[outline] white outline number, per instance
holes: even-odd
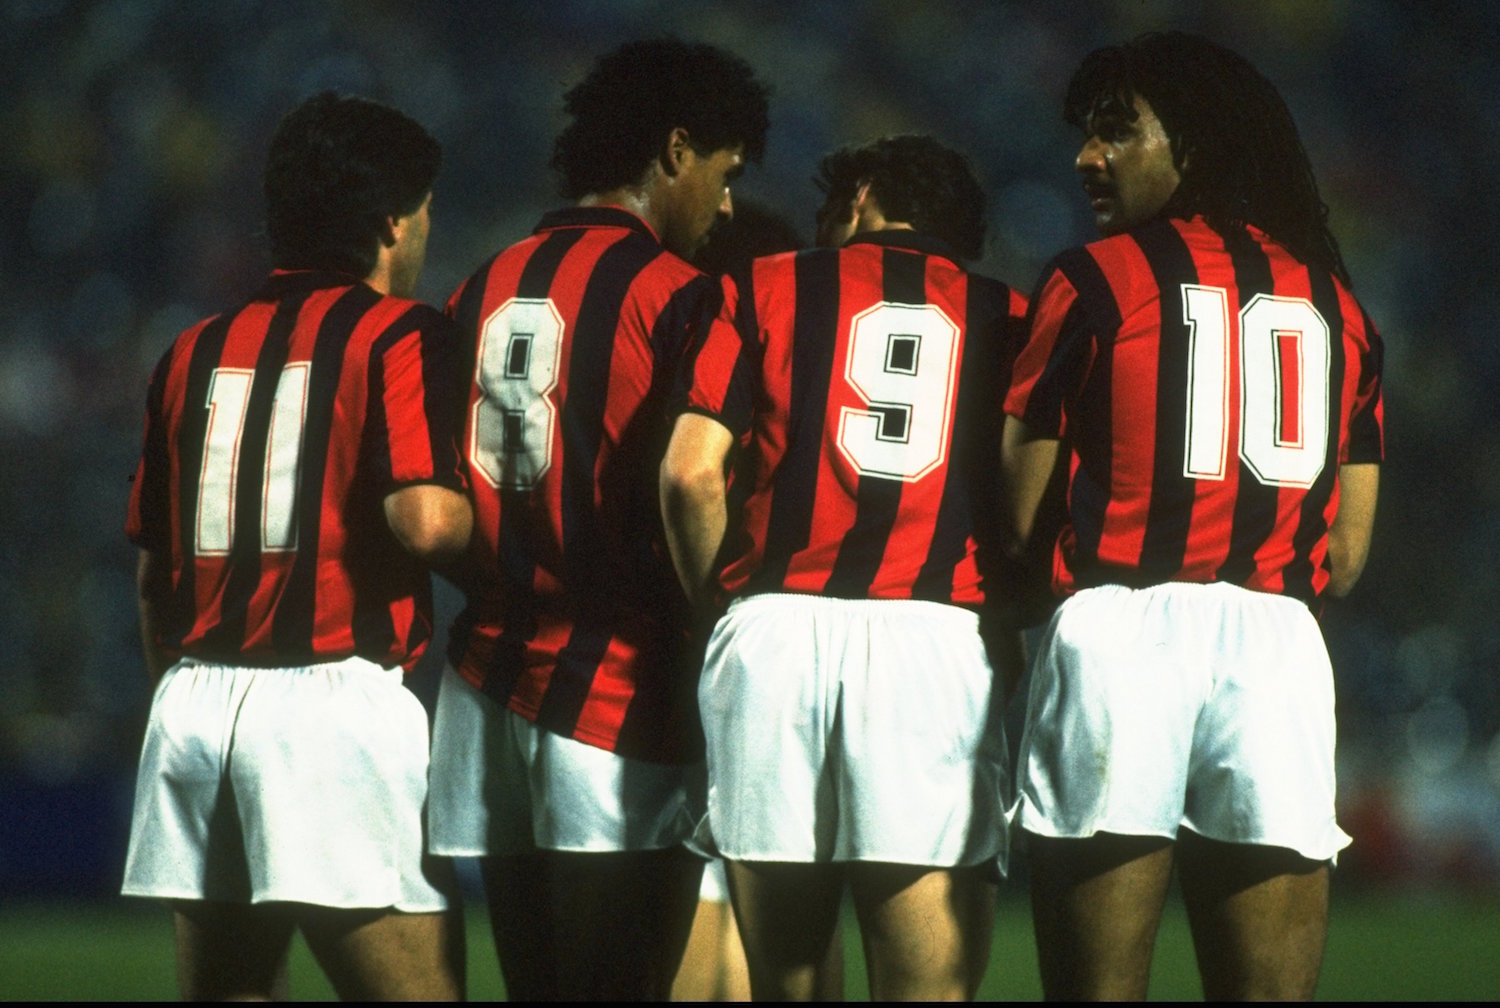
[[[1309,487],[1324,470],[1327,441],[1331,354],[1329,326],[1311,302],[1303,299],[1258,293],[1239,313],[1240,408],[1239,457],[1262,485]],[[1224,479],[1230,418],[1230,334],[1227,292],[1224,288],[1182,285],[1184,316],[1190,335],[1186,440],[1183,473],[1188,478],[1215,480]]]
[[[861,475],[915,482],[942,465],[946,458],[952,417],[960,330],[938,306],[882,302],[856,315],[851,322],[845,377],[867,408],[842,407],[836,441],[841,453]]]
[[[557,408],[549,395],[557,385],[565,323],[553,303],[546,299],[511,298],[488,317],[480,330],[475,379],[480,394],[471,411],[469,455],[472,468],[493,488],[532,490],[551,467]]]
[[[200,468],[194,548],[198,555],[227,555],[233,543],[235,504],[238,488],[239,452],[254,375],[252,369],[216,368],[211,376],[206,404],[209,413]],[[260,543],[263,552],[291,552],[297,548],[296,508],[310,365],[309,361],[289,363],[280,374],[273,400],[262,486],[262,520]]]

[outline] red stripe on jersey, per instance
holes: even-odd
[[[660,668],[677,660],[684,608],[662,537],[655,491],[672,376],[686,342],[705,329],[718,301],[718,284],[664,249],[640,219],[616,207],[591,207],[549,213],[533,235],[502,251],[456,291],[448,307],[475,348],[466,442],[474,483],[478,534],[494,564],[500,587],[489,597],[471,599],[455,625],[449,657],[469,682],[547,730],[635,758],[672,762],[695,758],[694,714],[685,708],[657,721],[671,677]]]
[[[436,311],[413,301],[385,296],[335,273],[276,272],[251,303],[186,330],[164,356],[153,379],[146,438],[126,530],[141,547],[171,553],[174,595],[163,629],[163,647],[189,655],[249,665],[301,665],[359,655],[388,666],[413,667],[431,636],[430,577],[401,547],[385,524],[382,499],[394,490],[417,482],[464,489],[457,451],[458,414],[443,403],[456,390],[458,349],[450,327]],[[429,401],[427,382],[454,385]]]

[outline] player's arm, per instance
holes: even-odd
[[[696,607],[708,603],[713,595],[714,564],[725,534],[727,521],[725,461],[735,441],[732,432],[718,421],[702,414],[687,412],[677,418],[660,471],[660,498],[667,542],[678,578],[690,602]]]
[[[1328,556],[1331,574],[1327,592],[1336,599],[1347,595],[1360,576],[1367,560],[1373,529],[1379,478],[1379,465],[1375,463],[1352,463],[1342,465],[1339,470],[1339,507],[1328,534]]]
[[[154,686],[175,661],[175,657],[159,644],[172,590],[171,558],[164,553],[141,548],[139,554],[137,577],[139,620],[143,649],[148,673]]]
[[[384,509],[387,523],[401,546],[414,556],[433,566],[449,565],[466,553],[472,531],[473,515],[468,499],[458,491],[432,484],[416,484],[397,489],[384,497]]]
[[[1052,479],[1059,455],[1059,439],[1036,429],[1018,417],[1009,414],[1005,420],[1002,436],[1001,461],[1007,516],[1006,528],[1007,552],[1016,559],[1025,555],[1035,531],[1038,515]]]

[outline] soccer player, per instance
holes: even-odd
[[[1329,864],[1349,840],[1334,821],[1334,681],[1315,615],[1324,597],[1347,594],[1366,563],[1382,456],[1381,341],[1350,285],[1294,123],[1275,88],[1241,57],[1200,37],[1166,32],[1094,51],[1079,66],[1066,92],[1065,115],[1085,136],[1076,164],[1102,240],[1062,253],[1046,267],[1033,298],[1031,331],[1008,396],[1003,456],[1017,542],[1025,542],[1043,485],[1059,460],[1067,458],[1069,523],[1056,541],[1056,589],[1065,596],[1038,650],[1020,756],[1019,824],[1029,840],[1033,909],[1043,988],[1049,998],[1140,999],[1145,997],[1153,945],[1174,860],[1189,914],[1205,995],[1210,999],[1311,998],[1326,932]]]
[[[985,231],[983,194],[964,157],[927,137],[901,135],[834,152],[821,162],[820,248],[763,258],[725,285],[726,305],[707,339],[695,349],[661,476],[667,536],[679,577],[693,602],[711,607],[720,588],[732,602],[713,630],[699,692],[708,752],[708,826],[725,859],[756,999],[810,999],[849,884],[860,919],[873,999],[972,997],[988,960],[997,861],[1005,857],[1003,686],[1020,673],[1020,639],[997,603],[1010,602],[997,538],[1000,399],[1024,314],[1024,298],[999,282],[968,273],[959,263],[979,256]]]
[[[435,852],[479,858],[507,994],[516,999],[666,999],[691,925],[703,862],[683,846],[698,817],[687,788],[702,777],[702,745],[686,648],[686,609],[662,541],[655,476],[668,431],[666,403],[683,349],[718,310],[718,284],[687,263],[719,216],[732,214],[731,182],[764,151],[768,92],[742,60],[716,47],[660,39],[629,43],[601,58],[564,101],[571,121],[556,141],[553,163],[572,206],[545,215],[532,236],[496,254],[459,287],[448,304],[475,353],[466,442],[479,532],[494,585],[471,594],[455,626],[437,705],[430,824]]]
[[[438,311],[409,299],[423,264],[440,146],[423,128],[391,107],[325,92],[292,109],[274,134],[264,175],[274,273],[247,304],[186,329],[163,357],[151,380],[143,451],[131,491],[127,533],[140,548],[139,603],[147,666],[157,684],[141,758],[123,893],[167,899],[174,911],[180,993],[188,1000],[263,998],[285,993],[285,959],[293,929],[300,929],[341,999],[451,999],[463,996],[462,922],[422,850],[429,749],[426,712],[403,681],[429,641],[432,617],[429,564],[460,555],[473,525],[458,453],[463,375],[457,335]]]

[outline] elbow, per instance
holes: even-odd
[[[397,541],[406,552],[430,565],[439,564],[455,558],[467,550],[473,527],[473,514],[466,497],[454,491],[432,487],[418,487],[394,494],[387,502],[387,517],[390,528]]]
[[[680,519],[683,515],[724,496],[725,487],[722,465],[711,465],[697,461],[674,460],[670,458],[663,463],[660,475],[660,489],[664,519],[670,523]]]

